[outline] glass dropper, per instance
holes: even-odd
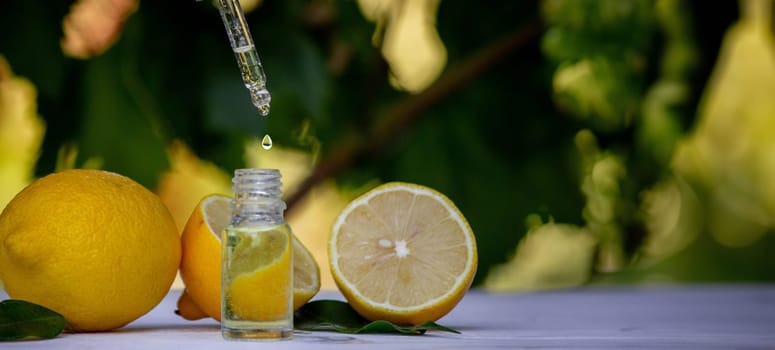
[[[240,5],[239,0],[217,0],[218,7],[227,33],[240,70],[243,81],[250,94],[253,105],[258,109],[260,115],[265,116],[269,115],[271,97],[266,87],[266,76],[261,62],[258,55],[243,12]]]

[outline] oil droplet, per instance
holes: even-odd
[[[257,106],[258,111],[261,116],[268,116],[270,108],[268,104],[266,105],[261,105]]]
[[[272,148],[273,142],[269,134],[265,134],[265,135],[262,140],[261,145],[263,149],[268,150]]]
[[[253,88],[248,88],[250,92],[251,98],[253,105],[257,108],[260,115],[265,117],[269,115],[270,109],[271,96],[269,93],[264,87],[259,88],[255,87]]]

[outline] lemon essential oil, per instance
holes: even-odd
[[[222,233],[222,299],[221,330],[223,338],[231,340],[274,339],[289,339],[293,335],[293,281],[291,228],[284,219],[283,213],[286,207],[281,198],[281,173],[275,169],[237,169],[233,180],[234,198],[232,202],[232,220]]]
[[[273,142],[269,134],[265,134],[262,140],[261,145],[264,150],[269,150],[272,148],[273,144]]]

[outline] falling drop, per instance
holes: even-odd
[[[263,149],[268,150],[272,148],[273,142],[269,134],[265,134],[265,135],[262,140],[261,144]]]

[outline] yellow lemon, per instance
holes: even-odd
[[[291,267],[291,243],[284,229],[272,229],[257,233],[253,230],[243,231],[236,229],[231,232],[240,242],[234,247],[230,265],[231,269],[230,284],[226,289],[226,304],[230,306],[230,310],[237,318],[261,321],[269,321],[282,319],[289,314],[291,305],[287,303],[286,297],[292,282],[291,276],[287,273]]]
[[[170,213],[157,196],[129,178],[115,173],[98,170],[64,170],[36,180],[16,195],[0,215],[0,276],[10,297],[30,301],[47,307],[63,315],[73,331],[102,331],[121,327],[147,313],[163,299],[174,280],[181,256],[180,238]]]
[[[177,304],[177,308],[175,313],[184,318],[188,320],[195,320],[207,317],[209,316],[203,312],[193,301],[191,297],[185,289],[184,289],[178,299]]]
[[[310,251],[294,236],[292,236],[293,292],[293,309],[297,310],[306,303],[319,292],[321,285],[320,271],[319,266]]]
[[[220,233],[228,223],[230,218],[230,198],[218,195],[209,195],[200,200],[186,223],[181,237],[182,249],[182,254],[180,266],[180,275],[186,288],[180,298],[190,298],[193,303],[186,303],[179,299],[178,308],[178,313],[185,318],[190,319],[202,318],[206,315],[220,321],[221,310],[220,299],[221,277],[221,256]]]
[[[186,288],[178,303],[178,314],[187,319],[193,320],[207,316],[219,320],[221,316],[221,249],[220,234],[230,221],[231,215],[230,205],[231,197],[218,194],[211,194],[202,198],[188,219],[181,238],[183,250],[180,268],[180,274]],[[320,268],[310,253],[294,235],[292,241],[292,249],[294,310],[300,307],[314,296],[320,289]]]
[[[477,252],[474,234],[463,215],[446,196],[428,187],[409,183],[391,182],[377,187],[352,201],[339,215],[333,227],[328,247],[331,271],[337,285],[346,299],[357,312],[369,320],[386,320],[399,324],[418,324],[439,319],[454,308],[470,287],[477,268]]]

